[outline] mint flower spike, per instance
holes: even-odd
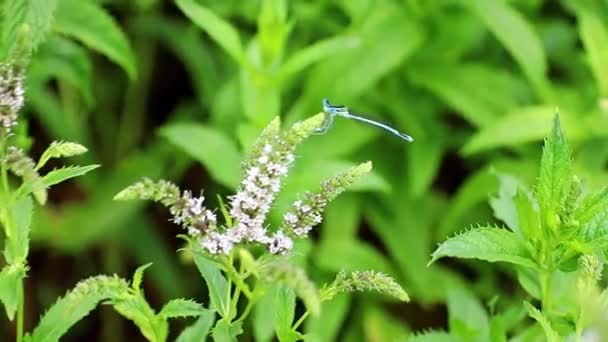
[[[23,71],[22,70],[9,63],[0,63],[0,138],[12,135],[12,128],[17,124],[18,113],[23,106],[24,102],[23,75]]]
[[[293,247],[293,242],[284,232],[278,231],[269,237],[264,223],[273,202],[281,186],[281,181],[288,171],[295,158],[293,153],[297,144],[314,133],[317,128],[323,124],[324,115],[317,115],[309,119],[295,124],[285,135],[280,136],[280,126],[278,118],[274,119],[262,133],[256,142],[250,156],[244,164],[244,178],[237,190],[236,194],[230,197],[230,215],[234,218],[235,226],[229,229],[226,234],[233,243],[238,243],[242,241],[263,243],[269,245],[269,251],[273,254],[282,254],[289,250]]]
[[[582,255],[579,260],[581,271],[581,275],[584,279],[589,281],[594,284],[601,280],[604,267],[603,263],[600,259],[593,255]]]
[[[155,182],[149,179],[144,180],[126,188],[119,193],[113,198],[116,200],[128,200],[137,199],[150,200],[161,203],[166,207],[168,207],[173,217],[171,221],[183,227],[191,237],[199,238],[206,233],[215,231],[217,228],[217,219],[215,213],[203,206],[204,198],[202,194],[198,197],[193,197],[191,191],[184,191],[181,195],[179,188],[174,184],[165,180]]]
[[[22,178],[23,184],[18,191],[27,193],[32,192],[38,203],[45,204],[47,199],[47,192],[43,180],[36,170],[34,161],[20,148],[10,146],[7,150],[7,155],[5,156],[4,161],[11,172],[17,176]]]
[[[321,298],[323,302],[334,298],[336,294],[344,292],[367,292],[372,291],[391,296],[405,302],[410,300],[408,295],[400,285],[391,277],[380,272],[372,271],[356,271],[349,273],[342,271],[337,274],[336,278],[332,284],[324,288],[321,292]]]
[[[174,184],[165,180],[154,181],[150,179],[146,178],[141,181],[134,184],[124,189],[116,195],[115,194],[114,200],[133,200],[137,199],[142,200],[150,200],[161,203],[166,207],[171,207],[175,205],[180,197],[180,189]]]
[[[284,215],[283,220],[282,229],[302,238],[306,237],[313,227],[321,223],[322,219],[322,214],[327,204],[343,192],[362,175],[370,171],[372,167],[372,162],[365,162],[343,173],[322,182],[320,191],[315,193],[309,192],[305,193],[304,199],[295,201],[292,205],[292,209]]]

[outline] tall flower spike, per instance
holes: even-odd
[[[282,229],[286,231],[291,232],[298,237],[306,237],[313,227],[322,222],[322,214],[327,204],[339,195],[361,175],[371,170],[371,162],[366,162],[355,167],[341,174],[322,182],[320,191],[315,193],[309,192],[305,193],[304,199],[295,201],[292,205],[292,209],[284,215],[283,219]]]
[[[7,136],[11,134],[13,127],[17,124],[18,113],[23,106],[24,102],[23,75],[22,71],[10,64],[0,62],[0,135]]]
[[[324,116],[318,115],[310,119],[294,124],[284,137],[280,136],[278,119],[273,120],[269,126],[264,130],[254,146],[251,156],[244,164],[244,179],[240,185],[236,194],[231,197],[230,214],[235,220],[236,226],[230,229],[228,233],[236,244],[243,240],[268,244],[273,253],[282,253],[292,248],[292,241],[280,231],[270,238],[264,225],[265,220],[277,193],[280,189],[282,178],[287,174],[288,168],[295,158],[293,152],[297,144],[310,135],[322,124]]]

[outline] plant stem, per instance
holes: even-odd
[[[553,272],[550,270],[544,270],[541,275],[541,279],[542,301],[542,312],[547,313],[551,305],[551,294],[552,276]]]
[[[298,320],[292,327],[292,330],[297,330],[298,328],[304,321],[308,316],[310,312],[307,310]]]
[[[17,324],[17,342],[21,342],[23,339],[23,335],[24,307],[24,292],[23,279],[20,279],[18,285],[18,301]]]

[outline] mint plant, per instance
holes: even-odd
[[[27,58],[22,58],[17,62],[0,63],[0,221],[4,234],[4,265],[0,273],[0,299],[10,320],[16,320],[16,341],[56,341],[73,325],[84,317],[102,301],[112,305],[120,314],[133,321],[149,341],[165,341],[168,334],[168,319],[174,317],[202,316],[208,311],[199,304],[189,300],[177,299],[169,302],[157,313],[147,304],[140,286],[146,264],[136,271],[131,283],[116,276],[95,276],[82,281],[49,309],[31,333],[24,334],[25,301],[24,290],[24,280],[30,270],[27,261],[29,250],[29,236],[35,200],[40,206],[46,204],[48,188],[71,178],[83,175],[100,165],[72,166],[57,168],[47,172],[43,171],[49,160],[57,158],[76,156],[84,153],[88,150],[82,145],[72,142],[54,141],[35,162],[17,142],[24,140],[16,133],[19,120],[18,114],[24,103],[24,92],[23,83]]]
[[[43,171],[49,159],[80,155],[88,150],[78,143],[55,141],[47,148],[38,160],[34,161],[18,143],[24,138],[16,134],[19,121],[18,115],[24,104],[24,79],[27,57],[22,57],[16,60],[0,63],[0,221],[4,234],[4,249],[3,254],[5,264],[0,272],[0,299],[10,320],[16,320],[16,339],[21,342],[23,335],[24,305],[24,280],[29,270],[27,259],[29,251],[29,236],[34,206],[32,198],[40,205],[46,204],[48,188],[65,180],[82,175],[98,167],[98,165],[76,166],[63,167],[49,171]]]
[[[531,297],[521,305],[541,326],[548,341],[561,341],[568,337],[580,342],[585,334],[600,336],[598,340],[605,340],[608,336],[605,329],[608,310],[608,289],[600,289],[599,284],[607,256],[605,251],[608,246],[608,232],[605,219],[608,214],[608,190],[586,191],[581,180],[575,176],[571,153],[556,115],[551,133],[545,142],[540,165],[540,173],[536,184],[531,191],[523,183],[502,177],[501,196],[493,200],[495,215],[507,224],[507,229],[491,225],[472,228],[445,241],[433,253],[431,263],[443,257],[475,258],[491,262],[505,262],[511,264],[517,273],[519,282]],[[506,330],[495,325],[491,334],[500,340],[506,340]]]
[[[325,121],[325,114],[321,113],[311,118],[295,124],[285,133],[281,133],[279,119],[275,118],[261,133],[242,165],[243,178],[235,194],[220,202],[219,210],[213,211],[206,207],[204,195],[195,196],[188,190],[182,191],[174,184],[165,180],[155,181],[146,179],[121,191],[115,198],[119,200],[143,199],[158,202],[168,208],[172,216],[171,221],[180,226],[184,233],[179,236],[186,241],[185,252],[191,255],[207,286],[212,309],[219,317],[212,330],[212,335],[215,341],[233,341],[247,329],[244,325],[253,306],[265,296],[274,294],[276,302],[275,333],[281,341],[293,341],[305,338],[299,327],[308,316],[318,314],[321,302],[331,300],[338,292],[373,291],[390,295],[402,301],[409,300],[408,295],[391,277],[375,271],[340,272],[333,282],[318,289],[303,270],[290,260],[296,248],[295,240],[307,238],[312,229],[320,223],[326,206],[360,177],[371,170],[371,162],[366,162],[322,182],[317,191],[307,193],[293,203],[291,207],[283,216],[283,222],[273,229],[266,223],[268,214],[290,166],[295,161],[294,152],[297,145],[320,128]],[[306,311],[295,320],[295,300],[297,295],[304,303]],[[205,323],[197,322],[207,328],[213,324],[211,315]]]

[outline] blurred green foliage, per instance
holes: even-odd
[[[303,190],[365,158],[374,160],[375,174],[327,210],[327,219],[313,245],[301,245],[298,256],[319,283],[340,270],[374,269],[388,273],[403,283],[417,304],[393,305],[370,295],[342,295],[305,327],[314,341],[349,340],[390,341],[422,328],[447,326],[441,307],[447,302],[451,326],[456,305],[477,306],[497,296],[500,306],[524,298],[510,286],[523,276],[475,262],[426,265],[436,243],[476,222],[493,222],[487,200],[499,192],[498,174],[516,174],[521,182],[532,185],[540,156],[539,141],[548,134],[556,107],[573,148],[576,171],[590,188],[607,182],[608,149],[608,2],[600,0],[515,0],[291,1],[282,0],[240,1],[3,0],[2,26],[4,53],[9,55],[17,38],[5,33],[22,21],[34,28],[32,60],[27,79],[27,119],[34,153],[52,139],[75,140],[91,149],[82,162],[103,164],[99,171],[51,191],[50,205],[37,211],[32,232],[38,256],[31,267],[50,270],[32,277],[26,286],[33,305],[41,309],[74,282],[54,277],[69,266],[71,281],[103,271],[125,274],[136,265],[153,262],[145,282],[161,303],[169,298],[194,296],[196,275],[185,272],[174,252],[180,246],[160,215],[138,203],[110,201],[116,192],[143,176],[180,180],[185,187],[229,194],[235,188],[242,151],[274,115],[281,115],[288,123],[321,111],[320,100],[325,97],[381,119],[412,135],[417,140],[411,145],[373,128],[339,119],[326,135],[315,136],[297,151],[308,164],[297,163],[277,202],[278,213]],[[103,315],[102,339],[115,340],[127,330],[110,315]],[[264,332],[264,313],[257,313],[258,340],[270,339]],[[465,284],[476,296],[457,295],[447,290]],[[95,324],[82,322],[74,338],[84,337]],[[5,16],[21,4],[20,16]]]

